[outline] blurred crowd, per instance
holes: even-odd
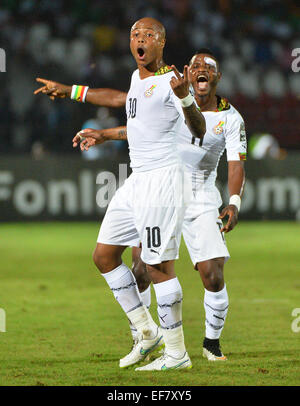
[[[283,148],[300,149],[300,127],[296,119],[300,104],[300,74],[292,71],[292,49],[300,47],[300,6],[296,0],[140,0],[72,0],[1,0],[0,11],[0,47],[6,51],[6,73],[0,73],[2,96],[0,100],[0,126],[2,138],[0,153],[31,153],[37,157],[49,153],[72,153],[71,139],[76,132],[90,123],[100,129],[110,124],[121,125],[126,122],[124,108],[115,111],[64,100],[52,102],[42,95],[34,96],[33,91],[40,86],[34,80],[38,76],[68,84],[81,84],[93,87],[111,87],[127,91],[129,86],[131,73],[136,67],[129,49],[129,30],[135,20],[145,16],[152,16],[162,21],[167,30],[167,42],[165,50],[165,61],[182,69],[197,49],[203,47],[210,47],[220,60],[223,77],[219,86],[219,94],[228,98],[244,117],[248,134],[267,133],[272,135]],[[106,147],[117,154],[127,153],[127,142]]]

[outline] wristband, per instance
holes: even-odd
[[[74,100],[84,103],[85,101],[87,92],[89,88],[88,86],[74,85],[72,86],[71,99]]]
[[[180,100],[182,107],[186,108],[187,107],[191,106],[194,102],[195,101],[194,98],[190,92],[185,98],[180,99]]]
[[[235,194],[236,195],[232,195],[229,200],[229,205],[235,205],[237,207],[238,211],[240,211],[241,203],[241,199],[239,195]]]

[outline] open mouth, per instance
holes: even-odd
[[[141,58],[143,58],[145,54],[145,52],[143,48],[139,47],[137,50],[138,56]]]
[[[206,82],[207,84],[208,80],[207,77],[204,75],[199,75],[197,78],[197,82],[200,83],[204,83]]]
[[[199,90],[207,90],[208,86],[208,77],[206,75],[200,74],[199,76],[198,74],[197,81],[197,85]]]

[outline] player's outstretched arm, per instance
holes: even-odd
[[[79,86],[75,85],[71,86],[65,85],[58,82],[52,81],[46,79],[40,78],[36,78],[36,81],[44,85],[34,91],[34,95],[41,93],[47,95],[51,100],[55,100],[57,98],[69,98],[81,102],[87,102],[95,105],[107,107],[111,107],[115,108],[125,106],[127,93],[118,90],[106,88],[92,89],[86,86]]]
[[[108,140],[127,140],[127,133],[126,126],[121,126],[119,127],[97,130],[89,128],[79,131],[72,140],[73,144],[74,149],[75,148],[80,145],[80,148],[82,151],[87,150],[91,147],[95,145],[99,145],[103,143]]]
[[[96,89],[88,89],[86,97],[86,101],[92,104],[100,106],[117,108],[125,106],[126,102],[127,93],[118,90],[107,88],[100,88]]]
[[[236,225],[238,221],[238,213],[240,209],[241,199],[243,192],[244,185],[245,181],[245,174],[244,165],[243,161],[228,161],[228,187],[230,198],[229,203],[222,211],[219,217],[221,220],[228,216],[228,219],[226,223],[220,231],[226,233],[232,230]]]
[[[176,67],[173,64],[172,67],[176,77],[173,77],[170,82],[171,87],[175,95],[180,99],[185,118],[185,121],[189,129],[193,136],[199,138],[203,138],[206,131],[206,123],[204,117],[194,102],[194,99],[189,90],[190,84],[188,77],[188,71],[189,67],[185,64],[183,77],[181,76]]]

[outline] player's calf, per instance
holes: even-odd
[[[147,290],[151,283],[151,280],[149,274],[148,275],[146,264],[141,260],[140,255],[141,249],[139,248],[133,248],[132,251],[132,271],[136,279],[137,284],[140,292],[141,293]]]
[[[197,263],[197,268],[201,277],[204,287],[209,291],[213,292],[217,292],[223,289],[224,285],[224,276],[223,271],[225,259],[223,258],[216,258]]]

